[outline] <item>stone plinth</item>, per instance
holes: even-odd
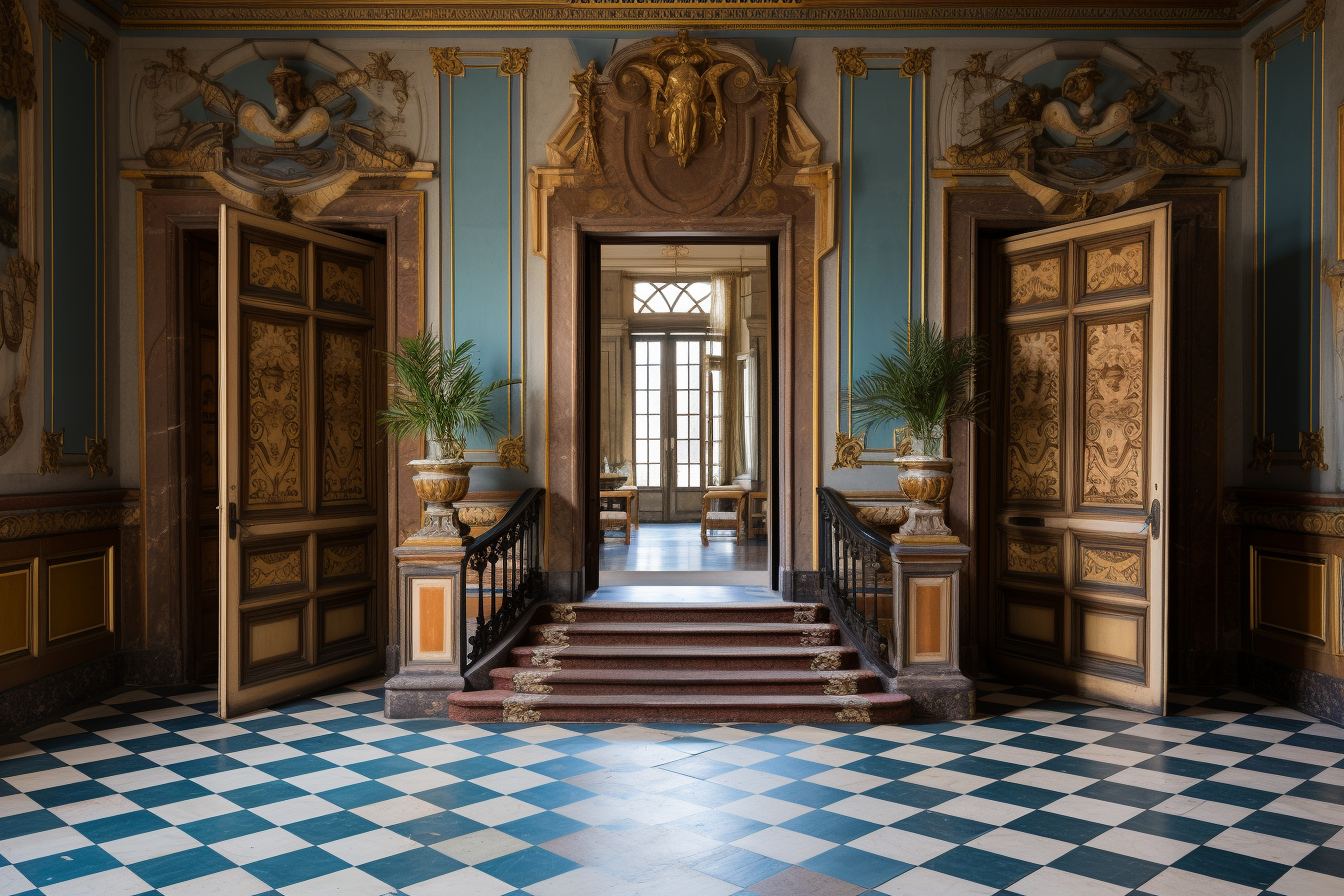
[[[961,673],[959,660],[961,571],[970,549],[961,543],[904,544],[895,542],[890,549],[893,571],[893,610],[896,645],[894,660],[898,689],[912,697],[919,714],[950,720],[971,718],[974,713],[975,693],[973,683]]]
[[[385,685],[385,714],[390,718],[409,718],[447,715],[447,695],[465,688],[460,663],[461,638],[462,562],[466,552],[464,546],[403,546],[394,550],[397,566],[397,605],[389,638],[390,649],[389,670],[395,672]]]

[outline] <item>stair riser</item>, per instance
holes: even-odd
[[[738,684],[723,683],[686,685],[678,684],[664,684],[575,682],[571,683],[548,683],[554,695],[581,695],[604,696],[623,694],[640,694],[649,695],[694,693],[699,694],[759,696],[778,695],[825,695],[825,685],[821,682]],[[858,693],[875,693],[880,691],[876,681],[859,682]],[[513,691],[512,682],[495,680],[496,689],[503,691]]]
[[[836,710],[827,708],[777,707],[737,707],[726,713],[724,707],[559,707],[549,710],[542,705],[535,708],[540,717],[532,721],[536,724],[597,722],[610,723],[664,723],[675,722],[711,724],[725,722],[795,724],[837,724],[841,722]],[[503,720],[500,707],[471,707],[449,704],[449,718],[455,721],[473,723],[499,723]],[[872,707],[868,720],[874,724],[898,724],[908,721],[911,712],[909,703],[894,707]]]
[[[814,619],[796,619],[792,610],[731,610],[701,611],[671,610],[609,610],[591,611],[576,607],[574,621],[580,623],[708,623],[712,624],[731,623],[755,624],[762,623],[774,624],[785,623],[825,624],[829,621],[825,610],[819,610]],[[544,612],[534,618],[534,623],[543,624],[551,621]]]
[[[807,655],[789,656],[733,656],[715,655],[699,657],[678,657],[658,656],[642,657],[620,656],[566,656],[562,653],[557,657],[561,668],[569,670],[588,669],[644,669],[745,670],[811,670],[812,657]],[[548,668],[532,666],[530,655],[516,649],[512,653],[512,665],[527,668]],[[840,669],[856,669],[858,664],[855,654],[841,654]]]
[[[711,646],[728,648],[746,646],[765,647],[836,646],[836,635],[831,634],[823,644],[803,643],[803,639],[796,633],[710,632],[693,634],[649,631],[638,633],[606,633],[596,632],[570,633],[568,643],[572,646]]]

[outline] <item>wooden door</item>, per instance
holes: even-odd
[[[384,289],[380,248],[365,242],[220,206],[219,366],[220,588],[220,713],[227,718],[381,669],[388,573],[381,534],[387,508],[374,422],[382,378],[376,373]]]
[[[1150,712],[1163,712],[1166,686],[1166,537],[1161,508],[1166,504],[1170,207],[1165,204],[1006,239],[997,244],[997,319],[994,323],[996,483],[995,490],[996,660],[1002,671],[1017,678]]]

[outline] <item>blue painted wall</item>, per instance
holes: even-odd
[[[43,317],[46,398],[44,427],[51,432],[65,431],[64,446],[66,454],[83,454],[86,438],[105,437],[105,284],[106,262],[103,218],[105,201],[103,76],[102,63],[90,59],[86,52],[88,38],[67,24],[59,41],[43,26],[42,38],[46,46],[44,126],[48,143],[45,154],[46,278]]]

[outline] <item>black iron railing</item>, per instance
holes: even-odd
[[[464,676],[475,662],[486,655],[517,623],[535,600],[544,594],[542,528],[543,488],[533,488],[525,491],[500,521],[470,546],[462,562],[463,598],[460,603],[459,654],[463,659],[461,670]]]
[[[833,621],[845,628],[858,649],[882,674],[895,676],[896,671],[889,662],[889,639],[883,630],[892,624],[892,587],[890,553],[890,541],[861,521],[841,494],[833,488],[818,488],[819,502],[820,549],[819,566],[823,598],[831,611]]]

